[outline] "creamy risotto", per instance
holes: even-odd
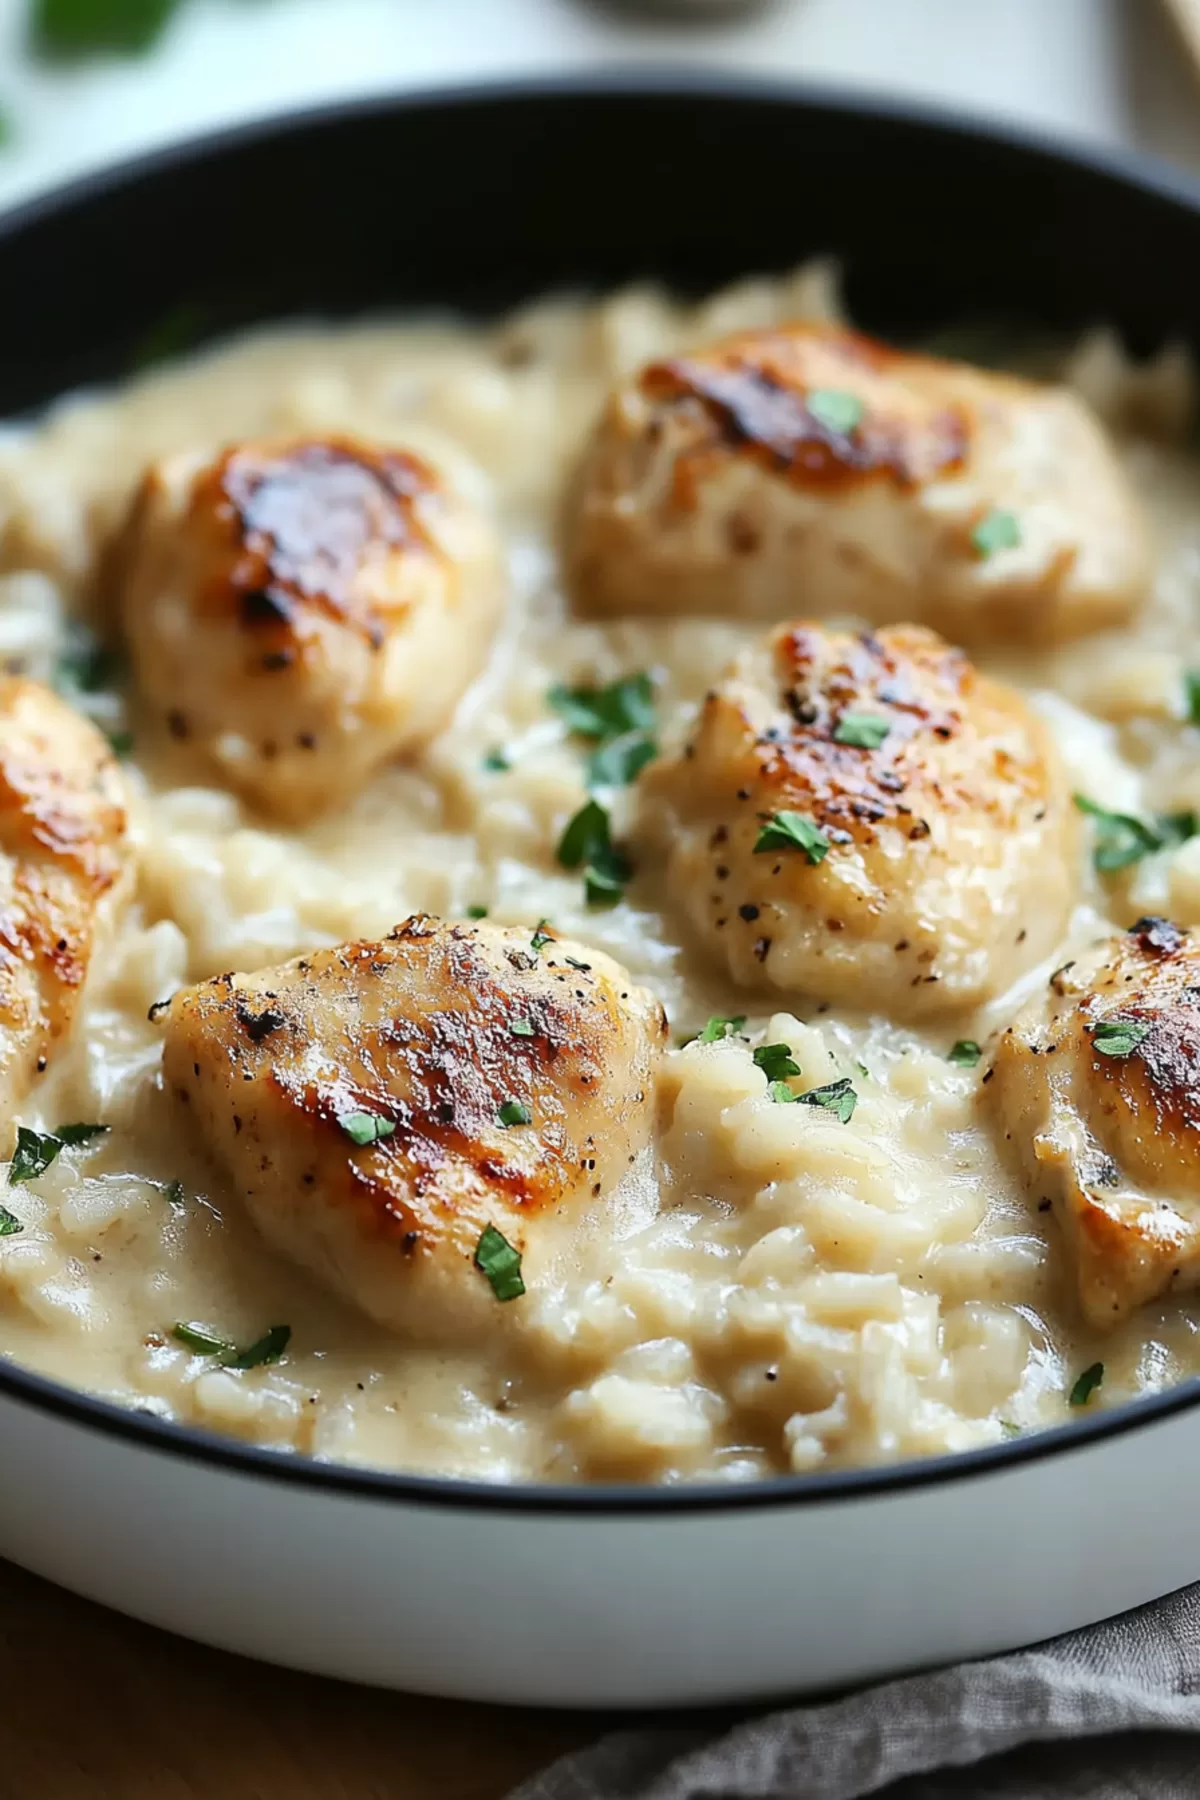
[[[0,441],[0,653],[10,669],[49,684],[112,739],[129,793],[130,871],[100,902],[99,936],[75,1023],[11,1113],[24,1143],[0,1197],[0,1349],[16,1362],[153,1414],[325,1459],[501,1480],[738,1480],[967,1449],[1166,1386],[1200,1370],[1196,1304],[1133,1261],[1083,1267],[1079,1169],[1028,1173],[1028,1143],[1055,1137],[1015,1074],[988,1081],[1006,1028],[1097,943],[1145,915],[1200,926],[1200,763],[1189,670],[1200,669],[1200,469],[1181,447],[1192,397],[1182,358],[1131,368],[1108,336],[1094,335],[1059,370],[1115,436],[1114,468],[1083,471],[1096,531],[1113,530],[1127,480],[1151,518],[1157,573],[1132,624],[1119,576],[1089,575],[1085,553],[1047,551],[1057,585],[1031,580],[1009,638],[970,587],[1036,531],[1019,500],[973,498],[961,582],[907,538],[914,602],[879,613],[862,581],[824,604],[821,573],[855,560],[829,544],[781,583],[716,579],[689,613],[686,562],[631,539],[639,503],[605,471],[622,545],[666,570],[644,607],[624,611],[597,508],[574,529],[588,608],[569,602],[558,542],[569,475],[613,385],[727,334],[838,314],[829,271],[812,266],[790,280],[746,282],[692,308],[640,287],[599,302],[550,299],[493,328],[411,323],[266,332],[59,407]],[[218,1105],[163,1078],[163,1034],[180,1015],[160,1004],[188,985],[387,935],[412,916],[509,929],[520,982],[584,965],[616,1006],[665,1007],[669,1038],[596,1044],[595,1065],[647,1118],[620,1113],[619,1169],[522,1235],[509,1206],[485,1244],[407,1307],[404,1268],[390,1265],[326,1281],[305,1208],[335,1209],[343,1165],[389,1155],[397,1117],[351,1100],[338,1116],[342,1149],[314,1184],[288,1120],[252,1120],[268,1169],[255,1202]],[[468,543],[480,608],[419,647],[419,681],[382,697],[372,718],[409,717],[436,686],[439,712],[394,757],[326,766],[310,794],[302,756],[247,780],[247,725],[204,744],[188,726],[193,682],[237,704],[236,676],[210,659],[204,618],[123,649],[121,593],[167,581],[144,543],[181,529],[171,467],[141,511],[142,550],[128,551],[127,509],[147,467],[181,452],[203,462],[237,441],[297,439],[396,445],[500,525],[506,580]],[[787,620],[934,626],[1002,688],[963,702],[961,663],[884,638],[931,673],[914,730],[930,728],[945,681],[976,719],[969,755],[990,757],[1014,729],[1051,771],[1042,808],[1008,820],[987,790],[982,831],[944,840],[951,864],[993,867],[1004,899],[979,921],[876,868],[889,938],[828,950],[843,921],[824,887],[782,910],[774,951],[753,879],[833,881],[843,837],[800,808],[762,803],[720,876],[725,740],[704,701],[740,656],[747,695],[721,700],[750,716],[766,638]],[[862,440],[863,402],[836,368],[807,383],[823,447]],[[835,741],[872,759],[907,703],[873,676],[871,695],[842,710]],[[1145,1053],[1147,1024],[1125,1014],[1087,1028],[1112,1067]],[[929,466],[883,469],[901,502],[962,455],[950,434]],[[1094,1192],[1145,1188],[1109,1146]],[[950,938],[964,946],[943,995],[920,989]],[[1076,454],[1053,425],[1040,453],[1043,486]],[[272,980],[263,978],[255,1050],[269,1074]],[[742,419],[732,440],[771,447],[780,424]],[[1168,1253],[1185,1265],[1190,1215],[1171,1212]],[[530,1130],[514,1091],[503,1129]],[[770,521],[745,524],[748,564]],[[1074,622],[1042,633],[1055,606]]]

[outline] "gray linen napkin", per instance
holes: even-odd
[[[588,1750],[569,1756],[521,1787],[510,1800],[848,1800],[885,1793],[888,1800],[1052,1800],[1196,1800],[1200,1793],[1200,1589],[1198,1585],[1128,1614],[1026,1651],[895,1681],[837,1700],[751,1718],[718,1732],[692,1721],[610,1735]]]

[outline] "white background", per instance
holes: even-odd
[[[25,0],[0,0],[0,105],[14,122],[14,142],[0,153],[0,205],[78,171],[220,123],[355,94],[380,93],[530,71],[550,72],[605,64],[679,61],[777,77],[790,75],[926,98],[994,116],[1019,119],[1070,137],[1154,149],[1200,172],[1200,77],[1192,74],[1157,0],[774,0],[721,25],[641,23],[594,0],[189,0],[154,53],[145,60],[105,60],[70,69],[49,69],[28,56],[23,43]]]

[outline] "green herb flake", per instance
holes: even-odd
[[[0,1205],[0,1237],[4,1237],[22,1232],[25,1228],[23,1223],[19,1218],[6,1208]]]
[[[1093,1393],[1101,1386],[1104,1376],[1104,1364],[1098,1361],[1092,1364],[1081,1373],[1075,1382],[1069,1394],[1069,1405],[1073,1407],[1081,1407],[1088,1404]]]
[[[245,1370],[276,1363],[281,1359],[290,1341],[292,1330],[288,1324],[270,1326],[264,1335],[245,1349],[226,1359],[225,1366],[235,1370]]]
[[[982,1048],[975,1040],[959,1039],[951,1047],[945,1056],[948,1062],[958,1067],[974,1068],[982,1057]]]
[[[594,906],[612,906],[619,900],[632,871],[629,861],[611,843],[608,812],[592,798],[570,820],[561,835],[556,851],[557,859],[565,869],[583,868],[585,895],[588,904]]]
[[[741,1032],[746,1022],[746,1015],[725,1017],[715,1015],[710,1017],[696,1040],[703,1044],[711,1043]]]
[[[592,965],[575,959],[569,956],[565,956],[564,960],[568,966],[580,972],[590,973],[592,969]]]
[[[531,947],[535,954],[540,952],[546,945],[555,941],[553,935],[545,929],[551,923],[546,919],[542,919],[537,924],[531,938]]]
[[[126,759],[132,752],[135,740],[132,732],[128,730],[116,730],[106,734],[109,745],[114,755],[121,759]]]
[[[108,1133],[110,1127],[104,1124],[86,1123],[74,1123],[57,1126],[54,1134],[64,1146],[74,1147],[85,1144],[97,1137]]]
[[[1016,1438],[1022,1434],[1022,1426],[1008,1419],[1000,1419],[998,1423],[1003,1434],[1006,1438]]]
[[[53,683],[57,690],[68,698],[82,694],[92,694],[112,685],[117,671],[117,660],[109,650],[82,622],[74,621],[68,628],[63,647],[55,661]]]
[[[658,743],[652,735],[643,731],[635,731],[603,743],[591,753],[587,761],[586,778],[589,789],[621,787],[630,784],[645,766],[658,755]]]
[[[217,1335],[204,1326],[195,1323],[177,1322],[171,1327],[171,1334],[174,1339],[195,1354],[205,1356],[231,1356],[235,1354],[235,1346],[228,1340]]]
[[[473,920],[480,920],[488,917],[488,907],[479,905],[468,906],[466,910],[467,918]]]
[[[185,1198],[185,1190],[183,1180],[175,1179],[165,1185],[163,1190],[164,1198],[171,1205],[182,1204]]]
[[[779,1104],[788,1104],[797,1101],[800,1097],[793,1093],[786,1080],[773,1080],[767,1087],[767,1096],[772,1103]]]
[[[1000,508],[993,508],[977,523],[971,533],[971,542],[977,556],[985,560],[1000,550],[1015,548],[1022,542],[1018,517],[1010,511]]]
[[[1094,821],[1095,830],[1093,856],[1094,867],[1101,873],[1112,873],[1139,861],[1148,855],[1175,847],[1198,834],[1200,821],[1192,810],[1160,815],[1151,821],[1109,810],[1079,793],[1074,798],[1075,807]]]
[[[337,1123],[353,1143],[361,1147],[369,1146],[391,1137],[396,1129],[395,1121],[385,1116],[362,1111],[352,1111],[337,1116]]]
[[[789,1046],[785,1043],[775,1043],[761,1046],[753,1051],[753,1062],[765,1074],[769,1083],[774,1083],[789,1077],[799,1076],[801,1070],[794,1060]]]
[[[528,1125],[532,1123],[532,1109],[524,1103],[509,1099],[500,1105],[497,1115],[498,1121],[502,1126],[509,1127]]]
[[[482,759],[482,766],[486,771],[495,773],[508,771],[512,766],[508,753],[501,747],[493,747],[486,752]]]
[[[33,0],[30,19],[30,35],[35,50],[49,58],[70,58],[100,53],[138,54],[150,48],[160,35],[177,7],[178,0]]]
[[[871,750],[879,749],[891,729],[890,721],[881,716],[852,712],[842,714],[833,732],[833,741],[839,744]]]
[[[512,1301],[527,1292],[521,1274],[521,1253],[491,1224],[483,1230],[477,1245],[474,1258],[475,1264],[487,1278],[497,1299],[502,1302]]]
[[[1093,1049],[1110,1058],[1123,1058],[1129,1056],[1147,1036],[1151,1028],[1148,1024],[1115,1019],[1100,1022],[1095,1025],[1092,1036]]]
[[[604,687],[579,686],[572,688],[558,683],[548,691],[547,701],[575,734],[601,742],[621,737],[628,732],[650,732],[655,724],[654,685],[649,672],[641,671],[619,679]]]
[[[849,1123],[856,1109],[857,1097],[850,1077],[843,1077],[833,1082],[810,1090],[797,1097],[800,1103],[822,1108],[833,1112],[842,1123]]]
[[[41,1175],[54,1161],[64,1146],[62,1140],[53,1134],[43,1134],[19,1125],[16,1135],[16,1145],[9,1171],[9,1185],[20,1185]]]
[[[531,1021],[523,1019],[515,1019],[510,1022],[509,1030],[515,1035],[530,1038],[536,1036],[536,1028]]]
[[[762,825],[753,847],[754,853],[761,854],[782,849],[801,849],[811,864],[817,865],[825,858],[831,846],[829,840],[814,822],[792,811],[782,811],[769,817]]]
[[[805,397],[806,411],[827,431],[838,436],[847,436],[861,423],[866,410],[863,401],[856,395],[847,391],[834,389],[813,389]]]

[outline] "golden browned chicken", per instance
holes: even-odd
[[[802,622],[784,627],[738,658],[705,702],[682,753],[652,765],[642,777],[642,833],[665,856],[667,884],[677,904],[739,983],[910,1017],[978,1005],[1051,950],[1062,931],[1074,896],[1078,824],[1050,733],[1015,692],[980,676],[962,654],[919,626],[856,635]]]
[[[1074,1271],[1083,1312],[1093,1325],[1113,1324],[1148,1299],[1200,1285],[1200,940],[1165,920],[1146,917],[1121,936],[1100,942],[1053,974],[1046,989],[1029,1002],[1000,1040],[984,1092],[1022,1170],[1032,1200],[1053,1206]]]
[[[1070,391],[898,351],[837,325],[807,323],[740,334],[704,350],[649,365],[613,394],[585,454],[567,504],[566,549],[570,583],[581,606],[599,612],[715,612],[773,621],[795,615],[855,614],[875,624],[917,620],[971,645],[996,640],[1059,641],[1127,618],[1147,589],[1152,554],[1140,510],[1097,421]]]
[[[185,1103],[206,1145],[268,1240],[384,1326],[434,1343],[464,1340],[494,1328],[497,1301],[511,1297],[512,1252],[525,1256],[578,1206],[603,1205],[647,1141],[653,1112],[655,1068],[667,1027],[661,1006],[606,956],[547,932],[443,923],[415,915],[381,942],[347,944],[250,976],[226,976],[176,994],[166,1014],[164,1080]]]
[[[247,441],[212,459],[196,453],[172,457],[147,472],[112,560],[112,574],[141,689],[176,738],[196,741],[232,784],[269,811],[299,821],[346,795],[381,761],[415,750],[442,726],[485,656],[503,591],[499,546],[491,522],[428,463],[403,450],[342,438]]]
[[[0,676],[0,1121],[6,1124],[71,1027],[91,961],[99,911],[123,872],[127,821],[123,778],[108,745],[96,727],[36,681]]]

